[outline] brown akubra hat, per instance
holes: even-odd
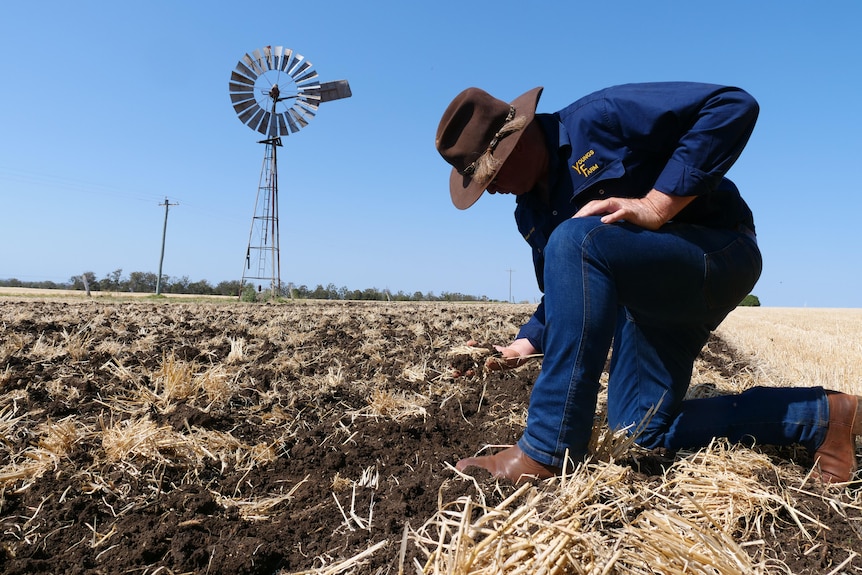
[[[521,95],[510,103],[495,98],[479,88],[469,88],[460,93],[450,104],[442,116],[436,135],[436,148],[441,155],[453,168],[450,178],[450,192],[453,203],[458,209],[466,209],[476,202],[514,148],[523,132],[523,128],[533,119],[543,87],[537,87]],[[473,177],[477,160],[486,153],[493,156],[496,168],[479,181]],[[524,118],[521,130],[505,132],[500,129],[511,120]]]

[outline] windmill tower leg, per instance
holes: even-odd
[[[258,189],[249,237],[240,289],[240,295],[247,280],[261,290],[263,285],[267,285],[273,297],[279,296],[281,288],[280,267],[280,239],[278,217],[277,148],[280,144],[280,138],[273,138],[260,142],[266,144],[266,149]]]

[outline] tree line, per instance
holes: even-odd
[[[282,285],[281,296],[298,299],[357,300],[388,301],[496,301],[486,297],[444,291],[437,295],[432,292],[424,293],[420,291],[409,293],[401,291],[393,292],[389,289],[367,288],[362,290],[337,287],[331,283],[325,286],[319,284],[314,288],[288,283]],[[132,272],[124,277],[122,269],[117,269],[100,279],[91,271],[70,278],[68,282],[40,281],[22,281],[15,278],[0,280],[0,287],[12,287],[75,290],[96,292],[139,293],[155,293],[159,279],[157,274],[150,272]],[[192,281],[186,276],[175,278],[162,274],[160,290],[163,294],[209,295],[240,296],[240,280],[222,281],[215,285],[206,280]],[[243,291],[243,300],[267,298],[268,293],[255,293],[255,287],[247,283]]]
[[[332,282],[326,286],[319,284],[312,289],[305,285],[296,286],[291,283],[282,284],[281,296],[297,299],[392,301],[475,301],[482,302],[501,301],[490,299],[486,296],[478,296],[445,291],[438,295],[418,291],[409,294],[402,291],[393,292],[388,289],[367,288],[362,290],[352,290],[344,286],[336,287]],[[101,292],[117,292],[156,293],[158,276],[151,272],[132,272],[124,277],[120,268],[99,279],[90,270],[79,276],[73,276],[65,283],[46,281],[27,282],[16,279],[0,279],[0,287],[19,287],[28,288],[86,290]],[[161,292],[173,294],[240,296],[240,280],[222,281],[215,285],[204,279],[193,282],[186,276],[175,278],[162,274]],[[268,289],[262,293],[256,293],[253,285],[246,284],[242,297],[243,301],[253,301],[268,298]],[[738,305],[743,306],[761,306],[760,300],[756,295],[750,294]]]

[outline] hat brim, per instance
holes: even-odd
[[[468,208],[474,204],[484,192],[487,185],[476,182],[470,177],[464,176],[453,168],[450,177],[450,193],[452,201],[456,208],[463,210]],[[516,110],[516,118],[526,117],[525,127],[533,119],[543,87],[537,87],[518,97],[510,103]],[[508,158],[524,131],[523,129],[502,139],[492,155],[500,162],[491,179],[496,174]]]

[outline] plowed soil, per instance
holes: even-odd
[[[540,359],[505,373],[484,370],[484,355],[464,352],[465,341],[508,342],[533,310],[531,306],[496,304],[306,303],[262,304],[4,299],[0,301],[0,574],[49,573],[188,573],[273,574],[319,569],[359,557],[344,573],[412,573],[428,558],[403,535],[422,525],[441,505],[477,488],[454,472],[451,465],[487,445],[506,445],[516,441],[523,427],[530,390],[541,365]],[[767,544],[751,548],[787,563],[794,573],[827,573],[862,547],[860,517],[839,513],[818,497],[801,497],[800,504],[823,524],[816,547],[788,522]],[[739,369],[746,359],[715,338],[701,360],[719,374]],[[648,481],[673,461],[673,454],[654,453],[632,461],[633,481]],[[805,452],[784,450],[770,455],[783,462],[812,463]],[[862,564],[858,557],[845,565],[846,573],[857,572]],[[492,480],[479,476],[479,485],[491,488]]]

